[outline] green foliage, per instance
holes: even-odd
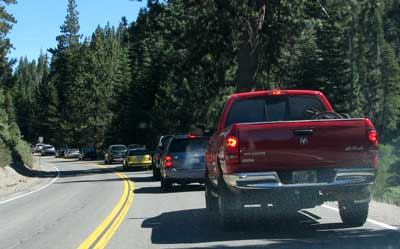
[[[31,153],[30,147],[28,143],[22,140],[19,140],[16,145],[15,147],[15,151],[19,156],[22,162],[23,163],[27,166],[31,168],[33,167],[33,159]]]
[[[382,200],[384,194],[387,190],[389,183],[389,179],[390,175],[389,171],[391,166],[399,159],[396,155],[396,152],[394,151],[394,147],[389,145],[383,145],[381,144],[379,148],[379,155],[380,159],[377,178],[374,185],[373,190],[373,197],[379,200]]]
[[[17,124],[17,114],[15,108],[17,106],[13,98],[13,88],[15,83],[11,76],[12,69],[11,66],[13,62],[8,60],[7,56],[12,45],[6,35],[12,29],[12,24],[16,22],[12,15],[6,12],[5,6],[9,4],[15,4],[16,0],[0,0],[0,77],[0,167],[1,167],[11,164],[11,159],[15,159],[13,155],[23,151],[22,147],[27,147],[25,143],[21,140],[21,136],[19,128]],[[23,156],[25,162],[30,163],[31,157],[30,153],[25,153]],[[23,75],[31,76],[32,75],[28,73]]]
[[[386,202],[394,204],[398,206],[400,206],[400,187],[392,187],[388,188],[387,192],[384,193],[383,200]]]
[[[400,172],[399,168],[400,162],[399,152],[396,146],[389,145],[385,145],[381,144],[379,150],[379,155],[380,159],[377,178],[373,187],[373,195],[374,199],[400,205],[400,191],[399,193],[400,185]]]
[[[21,59],[14,76],[14,95],[18,123],[24,137],[32,141],[41,135],[54,144],[74,146],[91,145],[103,147],[111,143],[138,143],[152,145],[159,134],[187,132],[189,126],[195,122],[212,126],[227,96],[235,91],[246,89],[255,90],[281,88],[321,90],[327,95],[337,111],[349,113],[355,117],[370,117],[379,130],[381,141],[391,144],[399,134],[400,117],[399,50],[400,33],[399,24],[400,8],[397,0],[311,1],[290,0],[274,1],[196,1],[190,0],[148,1],[148,7],[141,10],[136,21],[129,25],[124,18],[118,27],[98,27],[90,37],[80,40],[78,11],[75,1],[69,0],[66,19],[60,30],[57,48],[50,50],[53,55],[49,68],[42,55],[36,63]],[[25,109],[27,105],[33,106],[32,110]]]
[[[5,144],[0,140],[0,167],[4,167],[5,166],[10,165],[11,161],[11,152]]]
[[[57,48],[59,52],[76,45],[79,43],[79,37],[80,39],[79,30],[80,29],[79,22],[79,13],[77,9],[77,5],[75,0],[68,0],[67,15],[64,23],[60,28],[61,33],[56,39],[58,42],[58,46]]]

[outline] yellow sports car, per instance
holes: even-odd
[[[152,158],[150,153],[147,149],[143,148],[137,148],[133,149],[129,149],[125,158],[123,162],[123,166],[124,170],[128,170],[129,167],[144,167],[148,168],[151,167],[152,163]]]

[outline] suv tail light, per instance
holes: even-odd
[[[172,158],[170,155],[167,155],[165,158],[165,166],[166,168],[170,168],[173,167],[173,163]]]
[[[229,135],[231,136],[227,136],[225,142],[225,160],[229,163],[238,163],[240,162],[239,157],[239,141],[237,137],[235,136]]]

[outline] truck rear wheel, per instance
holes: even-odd
[[[344,224],[354,226],[360,226],[364,225],[367,219],[369,210],[369,202],[365,203],[355,203],[352,201],[339,201],[339,208],[340,216]]]
[[[236,198],[240,198],[240,196],[235,196],[231,193],[229,191],[221,176],[218,180],[219,184],[218,185],[218,196],[217,201],[218,217],[218,221],[221,226],[225,229],[233,229],[237,228],[237,226],[241,221],[241,210],[237,203]]]
[[[212,186],[211,188],[210,184],[208,180],[206,180],[205,189],[205,193],[206,207],[208,212],[215,217],[215,216],[218,212],[218,198],[212,195],[211,190]]]

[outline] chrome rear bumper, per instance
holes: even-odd
[[[371,184],[375,181],[376,169],[374,168],[338,168],[334,170],[336,172],[333,182],[302,183],[300,184],[283,184],[280,179],[277,172],[273,171],[263,172],[255,172],[232,174],[227,174],[222,177],[229,186],[241,189],[287,189],[310,188],[324,188],[344,186],[361,185]]]

